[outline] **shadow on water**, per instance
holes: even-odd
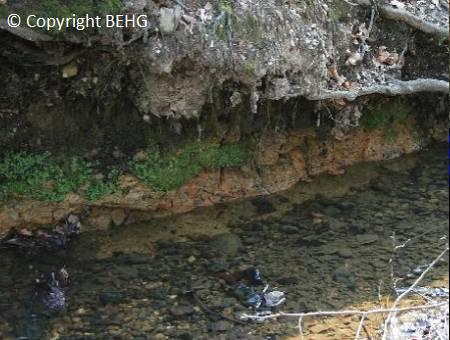
[[[301,186],[280,195],[250,200],[226,207],[214,207],[222,216],[253,208],[257,215],[268,215],[264,218],[250,218],[248,214],[214,230],[199,227],[214,218],[214,214],[198,212],[191,213],[191,221],[178,228],[179,219],[153,221],[149,224],[82,234],[64,251],[42,253],[2,251],[0,259],[0,338],[44,339],[51,338],[75,339],[263,339],[281,337],[295,333],[295,326],[288,322],[256,324],[235,324],[229,319],[237,319],[246,309],[232,292],[232,276],[242,269],[255,266],[260,270],[265,281],[286,293],[287,301],[281,308],[285,311],[300,312],[330,309],[334,310],[370,302],[376,305],[380,288],[383,295],[392,295],[391,268],[399,286],[407,286],[419,273],[417,268],[430,262],[444,247],[448,240],[448,200],[446,148],[438,145],[430,150],[399,160],[367,165],[377,173],[372,179],[345,192],[303,200],[305,195]],[[65,311],[50,315],[33,300],[33,281],[40,273],[54,271],[67,265],[71,278]],[[447,257],[431,274],[424,284],[448,284]],[[393,235],[397,245],[410,239],[407,246],[398,250],[393,257]],[[183,293],[188,289],[193,289],[198,299],[194,301]],[[233,273],[225,278],[223,272]],[[388,264],[392,257],[394,266]]]

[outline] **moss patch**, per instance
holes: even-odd
[[[9,10],[7,5],[0,5],[0,18],[6,18],[9,13]]]
[[[398,123],[402,123],[406,121],[412,112],[411,106],[406,103],[404,99],[400,98],[387,102],[383,102],[372,107],[369,107],[368,111],[365,113],[361,119],[361,124],[365,130],[372,131],[376,129],[385,128],[391,124]]]
[[[119,13],[123,6],[122,1],[120,0],[104,0],[100,1],[96,0],[43,0],[41,1],[34,1],[22,6],[16,8],[13,6],[0,5],[0,17],[5,17],[10,13],[18,13],[24,18],[29,15],[33,14],[37,17],[52,18],[70,18],[74,15],[77,17],[83,17],[87,15],[93,17],[97,15],[103,17],[104,15],[111,14],[113,15]],[[49,31],[51,34],[62,33],[66,31],[64,27],[62,31],[58,31],[55,29]]]
[[[44,0],[34,2],[24,9],[25,14],[36,14],[37,16],[48,17],[71,17],[73,13],[77,16],[83,16],[87,14],[94,15],[115,14],[122,8],[122,4],[121,0],[105,0],[101,1],[93,0]]]
[[[241,145],[221,145],[216,143],[199,142],[188,145],[179,150],[163,154],[158,150],[147,153],[148,159],[144,161],[131,163],[131,169],[134,174],[141,179],[154,190],[159,191],[167,191],[179,187],[189,179],[199,174],[202,170],[210,168],[214,169],[228,167],[234,167],[243,165],[247,158],[247,150]]]

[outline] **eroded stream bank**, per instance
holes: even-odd
[[[85,232],[72,242],[67,250],[58,252],[19,252],[3,249],[0,258],[0,336],[4,339],[23,337],[29,339],[59,338],[70,339],[280,339],[297,334],[296,323],[283,320],[261,324],[236,324],[219,316],[237,319],[246,309],[232,292],[232,284],[222,276],[224,271],[234,272],[255,265],[268,283],[286,293],[287,300],[281,309],[296,312],[378,305],[379,283],[384,298],[392,294],[389,260],[392,256],[392,234],[400,242],[412,238],[411,242],[397,254],[394,260],[394,276],[405,279],[396,284],[405,287],[417,274],[416,267],[430,262],[448,242],[448,201],[446,147],[442,145],[398,160],[357,166],[344,177],[319,177],[309,192],[303,184],[285,193],[201,210],[173,218],[156,220],[151,223],[114,228],[106,231]],[[47,316],[32,294],[33,281],[40,273],[54,271],[65,265],[71,276],[65,311]],[[344,339],[347,331],[357,326],[355,319],[343,324],[309,324],[307,328],[310,338]],[[448,287],[448,257],[431,274],[424,284]],[[209,311],[183,293],[191,288]]]

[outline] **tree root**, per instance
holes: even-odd
[[[326,90],[319,94],[308,96],[306,99],[313,100],[345,99],[349,101],[353,101],[359,97],[374,94],[379,94],[391,96],[412,94],[422,92],[434,92],[449,93],[449,84],[447,81],[432,79],[416,79],[418,80],[404,81],[399,80],[387,85],[375,85],[359,89],[360,90],[340,91]]]
[[[55,40],[52,36],[42,33],[28,29],[20,27],[10,27],[5,19],[0,19],[0,30],[6,31],[16,36],[28,41],[33,42],[47,42]]]
[[[445,37],[448,37],[449,33],[449,29],[448,26],[445,27],[433,24],[423,20],[411,13],[405,10],[399,9],[393,7],[379,4],[378,8],[382,16],[388,19],[397,20],[403,21],[403,22],[416,29],[426,33],[433,34]],[[368,7],[371,6],[370,0],[354,0],[357,4]]]
[[[74,35],[65,35],[61,37],[57,37],[34,30],[21,27],[10,27],[5,19],[0,19],[0,31],[4,31],[24,40],[34,43],[38,45],[41,43],[56,42],[64,43],[77,44],[84,45],[88,47],[92,45],[92,43],[97,42],[102,43],[101,37],[96,36],[85,38]],[[104,42],[103,45],[107,45]]]

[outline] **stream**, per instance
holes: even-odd
[[[246,273],[257,268],[270,288],[284,293],[286,301],[277,308],[287,312],[301,312],[373,307],[394,294],[393,286],[408,287],[421,272],[448,244],[448,221],[447,145],[435,145],[427,150],[395,160],[355,166],[343,177],[322,176],[307,184],[301,183],[287,192],[205,209],[180,216],[101,231],[92,231],[88,227],[62,251],[0,249],[0,339],[285,339],[298,335],[297,320],[284,318],[263,323],[241,322],[240,315],[251,312],[236,291],[236,284],[245,279]],[[55,272],[64,266],[70,275],[70,283],[66,291],[65,309],[57,312],[49,312],[34,297],[34,281],[43,273]],[[307,339],[353,339],[355,320],[340,324],[312,322],[306,325]],[[444,257],[421,284],[433,287],[448,287],[448,256]],[[263,289],[255,284],[254,290]]]

